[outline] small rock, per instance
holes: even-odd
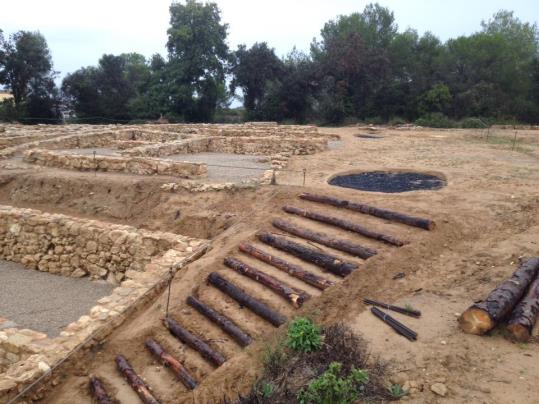
[[[431,391],[440,396],[445,397],[447,394],[447,390],[448,392],[446,385],[442,383],[436,383],[430,386]]]

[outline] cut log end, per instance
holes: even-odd
[[[507,326],[507,330],[509,333],[509,337],[513,340],[517,342],[526,342],[530,339],[531,335],[527,327],[524,326],[520,324],[511,324]]]
[[[466,333],[471,334],[477,335],[481,335],[491,330],[495,326],[495,322],[491,318],[487,312],[481,309],[475,307],[471,307],[464,312],[459,319],[460,328]]]

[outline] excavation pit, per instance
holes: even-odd
[[[374,171],[340,175],[334,177],[329,180],[329,184],[340,187],[348,188],[370,192],[394,193],[398,193],[422,190],[437,190],[446,186],[446,181],[441,177],[429,174],[414,172],[399,172]]]

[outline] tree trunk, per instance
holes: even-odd
[[[229,318],[203,303],[199,300],[191,296],[187,297],[187,304],[194,308],[210,320],[216,324],[224,331],[232,337],[240,346],[245,347],[252,343],[252,338],[232,321]]]
[[[91,393],[97,404],[114,404],[114,401],[110,397],[106,391],[99,378],[94,376],[90,376],[90,389]]]
[[[271,234],[265,232],[257,233],[257,237],[263,242],[273,247],[291,254],[305,261],[312,263],[333,273],[339,276],[344,277],[348,275],[354,270],[358,268],[358,265],[348,262],[343,261],[336,257],[304,246],[281,237],[277,237]]]
[[[513,311],[507,325],[507,329],[514,340],[521,342],[525,342],[529,340],[537,319],[539,312],[539,278],[536,278],[532,283],[526,295],[516,307]]]
[[[160,402],[152,395],[150,387],[139,377],[130,365],[126,358],[121,355],[116,355],[116,362],[118,369],[123,375],[129,384],[138,395],[142,402],[146,404],[160,404]]]
[[[225,265],[254,280],[269,288],[290,302],[293,306],[297,308],[301,307],[304,302],[310,298],[310,295],[304,291],[292,287],[283,283],[275,278],[260,271],[236,259],[227,256],[224,261]]]
[[[377,254],[376,250],[375,250],[356,244],[341,239],[333,238],[325,234],[312,231],[308,229],[297,226],[292,223],[279,219],[275,219],[272,223],[276,228],[305,239],[310,240],[329,247],[345,252],[363,259],[367,259]]]
[[[484,301],[473,305],[464,312],[459,319],[460,327],[464,332],[477,335],[481,335],[490,330],[501,320],[509,314],[524,294],[529,285],[536,276],[539,269],[539,258],[530,258],[522,261],[517,270],[513,273],[512,277],[504,282],[492,291]]]
[[[161,360],[165,367],[169,367],[173,372],[177,378],[181,381],[184,386],[192,390],[196,388],[197,384],[193,377],[189,373],[185,367],[175,358],[171,355],[166,352],[156,341],[150,338],[151,339],[146,340],[145,345],[150,352],[159,359]]]
[[[278,327],[286,322],[287,318],[246,293],[235,285],[225,279],[215,272],[213,272],[208,277],[208,282],[224,293],[231,297],[243,306],[245,306],[258,315],[269,322],[276,327]]]
[[[299,196],[302,199],[334,206],[351,210],[381,218],[428,230],[433,230],[435,227],[435,222],[429,219],[415,217],[384,209],[377,208],[366,204],[352,202],[328,196],[305,193]]]
[[[317,275],[303,269],[299,266],[288,262],[280,258],[267,253],[247,243],[241,243],[239,246],[239,250],[247,254],[279,269],[291,275],[320,290],[324,290],[335,284],[333,281],[325,279]]]
[[[294,207],[284,206],[283,210],[288,213],[297,215],[316,221],[332,225],[348,231],[354,232],[366,237],[385,242],[386,243],[397,246],[402,246],[409,243],[395,237],[374,231],[370,230],[355,223],[346,220],[331,216],[329,216],[314,212]]]

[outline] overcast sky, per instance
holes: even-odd
[[[19,30],[39,30],[46,38],[52,53],[55,70],[60,71],[62,76],[83,66],[95,65],[103,53],[139,52],[147,56],[157,53],[165,54],[166,32],[169,22],[168,8],[171,0],[1,0],[0,11],[0,27],[7,35]],[[281,55],[288,53],[294,45],[303,50],[308,50],[313,37],[317,36],[325,22],[338,16],[362,10],[369,1],[349,0],[216,0],[222,12],[222,20],[229,24],[229,45],[234,48],[241,43],[250,45],[257,41],[266,41]],[[480,28],[480,21],[487,18],[500,9],[512,9],[521,20],[536,23],[539,19],[539,0],[379,0],[380,4],[393,10],[400,31],[412,26],[420,32],[431,31],[443,40],[460,35],[473,33]]]

